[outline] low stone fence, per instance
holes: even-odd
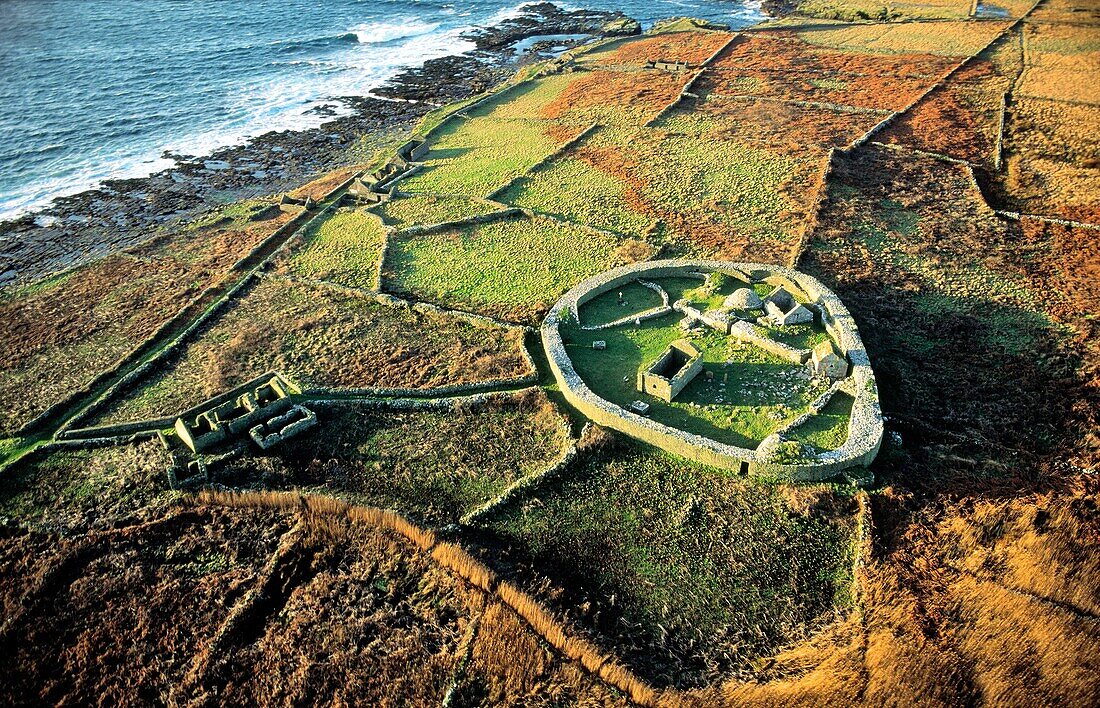
[[[828,197],[828,181],[834,169],[834,161],[838,150],[831,146],[816,183],[811,201],[811,208],[809,216],[805,223],[789,263],[789,267],[796,268],[817,227],[821,211]]]
[[[803,481],[817,481],[834,476],[847,467],[869,464],[877,454],[883,436],[883,421],[873,374],[853,319],[839,298],[810,276],[779,266],[696,260],[665,260],[631,265],[613,269],[587,279],[566,293],[550,312],[542,327],[542,337],[549,364],[568,402],[597,423],[620,431],[666,450],[708,465],[737,470],[756,476]],[[683,275],[686,271],[719,272],[728,270],[751,273],[764,272],[793,281],[820,308],[826,328],[852,364],[851,384],[855,393],[847,440],[839,449],[821,454],[801,464],[777,464],[755,450],[721,443],[709,438],[679,430],[621,408],[592,392],[575,371],[559,331],[562,313],[571,313],[576,318],[578,305],[630,280]]]
[[[416,225],[394,231],[394,236],[399,237],[423,235],[427,235],[464,227],[490,223],[498,221],[526,217],[525,212],[521,208],[510,207],[502,210],[460,219],[426,225]]]
[[[582,331],[595,331],[614,328],[620,326],[636,322],[642,322],[660,317],[673,311],[669,303],[669,297],[666,291],[658,285],[649,281],[637,280],[640,284],[658,293],[662,300],[662,305],[637,313],[622,317],[611,322],[599,325],[581,326]]]
[[[244,276],[214,300],[206,309],[178,334],[147,359],[136,366],[101,392],[88,406],[81,410],[62,426],[61,431],[71,429],[82,421],[87,420],[102,408],[105,403],[152,371],[168,356],[175,352],[196,332],[229,305],[231,301],[258,280],[258,273],[287,248],[290,243],[313,223],[325,219],[336,208],[337,202],[333,201],[320,211],[310,217],[307,212],[300,215],[304,222],[297,222],[296,230],[282,232],[287,237]],[[177,316],[161,327],[129,355],[101,375],[83,390],[83,395],[75,394],[52,408],[61,410],[74,406],[76,400],[90,395],[125,368],[140,360],[157,340],[166,336],[183,322],[188,310],[217,292],[217,288],[209,288],[189,303]],[[327,193],[321,201],[327,201],[348,187],[360,175],[356,174]],[[44,413],[35,420],[46,420]],[[269,236],[268,244],[276,242]]]
[[[746,341],[766,351],[798,365],[803,365],[808,361],[811,355],[811,351],[807,349],[797,349],[762,335],[756,330],[756,325],[748,322],[740,321],[731,327],[729,335],[735,337],[740,341]]]

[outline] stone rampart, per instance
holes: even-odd
[[[849,467],[869,464],[878,453],[883,433],[883,423],[873,372],[853,319],[838,297],[812,277],[784,267],[699,260],[666,260],[629,265],[607,271],[585,280],[566,293],[549,313],[542,327],[542,338],[550,366],[567,400],[594,422],[620,431],[666,450],[705,464],[739,471],[761,477],[805,481],[816,481],[829,478]],[[676,276],[700,272],[727,272],[771,273],[789,279],[821,310],[826,327],[852,363],[851,379],[855,397],[849,427],[849,436],[841,447],[796,464],[783,464],[772,461],[755,450],[721,443],[709,438],[679,430],[624,409],[596,395],[578,375],[569,357],[559,330],[563,315],[577,316],[579,305],[609,290],[636,279]]]

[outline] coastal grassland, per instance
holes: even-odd
[[[482,198],[524,172],[567,140],[556,141],[547,134],[545,121],[518,119],[502,119],[485,116],[479,116],[451,124],[442,130],[432,143],[431,150],[423,160],[425,168],[398,183],[396,188],[404,193],[455,196],[473,199]]]
[[[1100,147],[1095,139],[1096,129],[1100,124],[1100,106],[1078,105],[1019,97],[1014,100],[1011,114],[1006,124],[1004,170],[997,178],[998,192],[1011,208],[1028,213],[1060,216],[1090,223],[1100,223]]]
[[[937,24],[934,32],[930,32],[927,25],[918,23],[864,24],[845,24],[824,27],[808,22],[806,27],[792,27],[798,37],[808,43],[830,48],[853,52],[896,55],[929,54],[951,57],[966,57],[977,53],[999,33],[1009,26],[1010,22],[978,21],[943,22]]]
[[[172,414],[270,370],[280,370],[304,388],[433,387],[529,374],[528,366],[522,354],[522,334],[517,330],[466,322],[443,313],[419,312],[405,306],[379,304],[370,296],[351,293],[321,284],[291,281],[275,276],[264,277],[130,393],[114,400],[100,416],[102,423],[136,420]]]
[[[808,204],[798,202],[809,197],[805,188],[817,166],[812,156],[790,156],[714,134],[702,138],[665,132],[659,138],[619,144],[613,151],[627,161],[629,172],[637,182],[639,195],[672,231],[688,239],[701,250],[711,250],[725,256],[768,255],[788,242]]]
[[[164,508],[171,502],[172,495],[168,491],[166,470],[171,460],[157,441],[146,441],[135,444],[84,451],[62,451],[14,468],[0,478],[0,517],[27,527],[38,528],[81,530],[112,525],[117,519],[134,515],[143,509]]]
[[[845,494],[820,486],[791,489],[758,484],[621,440],[591,451],[560,480],[541,491],[536,502],[507,508],[487,526],[486,537],[510,549],[509,558],[520,560],[551,580],[553,590],[539,593],[591,628],[657,685],[694,686],[768,655],[842,614],[851,606],[854,503]]]
[[[574,79],[560,95],[543,109],[541,115],[547,119],[584,124],[596,123],[638,127],[652,118],[677,97],[688,78],[686,75],[655,71],[638,71],[626,72],[597,69],[572,75]]]
[[[542,112],[577,78],[571,74],[552,74],[552,75],[536,78],[503,92],[497,97],[468,112],[473,117],[488,117],[504,120],[530,120],[542,118]]]
[[[599,170],[583,158],[583,148],[577,157],[567,157],[522,179],[500,195],[499,199],[510,204],[596,228],[615,232],[624,235],[640,235],[651,225],[653,219],[632,209],[628,197],[629,187],[613,176]]]
[[[166,234],[132,250],[112,255],[66,274],[0,294],[0,429],[0,433],[11,433],[56,402],[77,391],[138,346],[209,287],[224,284],[229,271],[241,254],[260,242],[289,218],[284,215],[250,222],[247,209],[239,212],[239,222],[218,220],[208,226]]]
[[[544,217],[509,220],[473,226],[451,232],[392,238],[385,288],[460,308],[468,308],[532,323],[567,289],[586,277],[601,271],[611,264],[618,242],[610,236]]]
[[[289,253],[280,256],[275,267],[281,273],[327,281],[343,286],[368,290],[377,290],[379,286],[377,275],[385,238],[383,226],[379,217],[364,210],[341,208],[324,220],[315,223],[298,235]]]
[[[478,216],[497,211],[500,207],[486,200],[432,195],[423,195],[392,200],[370,210],[379,216],[385,224],[397,227],[404,227],[416,225],[430,225]]]
[[[409,411],[362,406],[350,402],[321,409],[325,425],[282,446],[273,456],[240,458],[217,473],[217,480],[234,487],[258,484],[270,489],[294,489],[337,496],[350,502],[394,509],[437,527],[457,522],[464,514],[493,499],[518,479],[549,467],[562,454],[569,437],[567,424],[542,392],[528,391],[494,399],[486,404],[439,411]]]
[[[688,336],[677,325],[680,316],[674,313],[644,322],[640,326],[628,325],[605,330],[583,331],[573,325],[562,326],[562,333],[568,354],[579,376],[596,395],[624,408],[638,398],[650,404],[649,418],[673,427],[736,446],[753,449],[783,422],[799,416],[823,388],[812,383],[806,368],[779,358],[749,344],[738,345],[736,341],[709,330]],[[671,342],[687,336],[703,351],[704,370],[670,403],[637,391],[636,374],[657,358]],[[596,340],[606,341],[606,350],[594,350],[590,344]],[[600,296],[616,298],[618,294],[611,292]]]

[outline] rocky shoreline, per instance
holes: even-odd
[[[517,42],[546,35],[584,35],[584,41],[593,36],[638,34],[641,25],[619,13],[561,9],[549,2],[525,6],[523,14],[491,27],[481,28],[467,35],[477,48],[465,54],[435,59],[401,72],[370,96],[333,97],[325,109],[336,118],[310,130],[269,132],[244,144],[221,148],[206,156],[164,154],[177,163],[173,167],[147,177],[106,181],[96,188],[58,199],[39,211],[0,224],[0,287],[31,282],[143,241],[179,223],[195,218],[225,203],[285,191],[331,170],[370,158],[370,138],[411,129],[434,106],[449,103],[484,91],[508,77],[520,64],[540,58],[552,47],[562,47],[562,42],[537,42],[520,54],[511,49]]]

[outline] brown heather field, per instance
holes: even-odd
[[[156,440],[30,455],[0,472],[0,704],[91,704],[463,706],[1094,706],[1100,704],[1100,319],[1100,230],[1026,216],[1030,213],[1100,223],[1095,86],[1098,11],[1076,0],[1043,0],[1023,22],[860,148],[837,151],[819,206],[817,182],[827,156],[907,104],[1008,26],[1010,19],[846,24],[800,18],[739,36],[684,101],[646,128],[689,78],[639,69],[650,58],[701,60],[730,38],[726,32],[675,33],[615,41],[580,60],[590,71],[550,76],[483,111],[511,118],[474,124],[559,145],[595,120],[602,127],[536,180],[546,214],[587,201],[616,229],[614,238],[582,227],[584,207],[484,229],[505,245],[522,236],[521,257],[570,229],[582,236],[546,252],[547,278],[567,271],[605,235],[615,258],[701,254],[791,264],[825,282],[853,312],[874,368],[888,431],[868,491],[842,484],[767,484],[695,465],[590,425],[571,413],[543,369],[540,390],[500,391],[487,402],[409,411],[374,401],[312,401],[322,425],[270,453],[248,452],[212,469],[211,486],[193,495],[168,488],[169,455]],[[526,374],[523,333],[374,300],[380,224],[359,219],[362,235],[330,218],[293,269],[284,261],[246,289],[176,354],[100,412],[98,423],[168,414],[274,367],[306,387],[430,387]],[[8,430],[136,345],[205,287],[224,283],[231,264],[288,217],[247,203],[65,276],[0,295],[0,391]],[[802,11],[820,17],[965,18],[966,3],[807,0]],[[409,258],[454,289],[467,274],[427,248]],[[515,156],[485,134],[468,136],[503,175]],[[451,182],[482,187],[485,164],[459,162]],[[456,206],[424,198],[401,208],[435,216]],[[518,287],[488,267],[470,287]],[[466,526],[460,518],[511,488],[506,500]],[[318,194],[347,178],[340,170],[298,190]],[[1001,98],[1007,93],[1002,166],[996,166]],[[26,441],[0,439],[0,457],[20,453]],[[1005,5],[1011,20],[1029,9],[1015,0]],[[993,208],[1026,212],[1016,221]]]
[[[252,223],[245,218],[233,223],[181,231],[17,292],[0,294],[0,402],[0,437],[9,434],[54,403],[88,384],[98,373],[134,349],[207,288],[221,284],[236,260],[289,219],[287,215],[259,212],[263,219]]]

